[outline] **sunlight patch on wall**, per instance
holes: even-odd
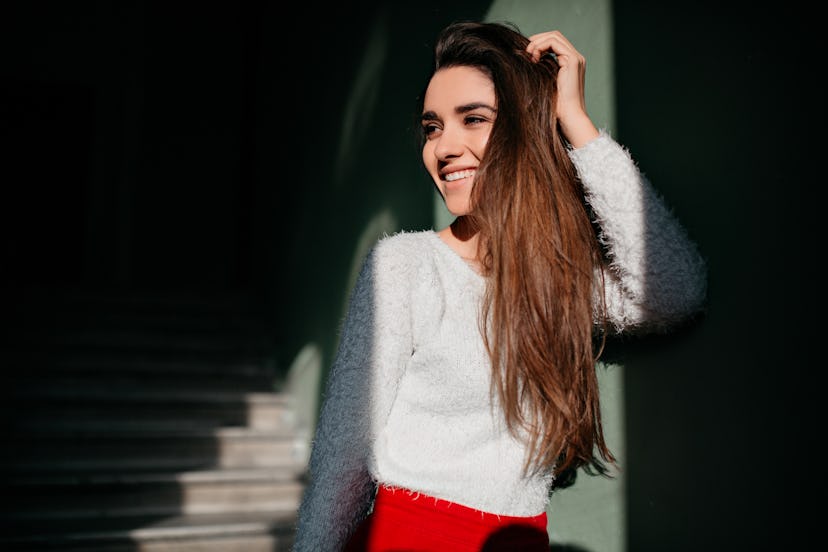
[[[295,357],[288,371],[285,390],[289,400],[288,406],[291,424],[295,432],[296,440],[294,447],[294,458],[301,463],[306,463],[309,459],[311,441],[315,430],[319,397],[319,389],[324,356],[320,347],[315,342],[306,344]]]

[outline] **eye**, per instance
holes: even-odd
[[[428,123],[423,123],[422,128],[423,135],[427,138],[434,136],[438,131],[439,133],[440,127],[435,123],[432,122]]]
[[[487,122],[489,120],[484,117],[477,115],[467,115],[464,119],[464,123],[468,125],[474,125]]]

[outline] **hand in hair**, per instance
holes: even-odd
[[[599,133],[587,113],[585,97],[585,81],[586,61],[584,57],[560,31],[554,30],[532,35],[526,49],[534,61],[539,61],[544,54],[551,53],[555,55],[560,68],[557,75],[558,95],[556,108],[559,124],[564,135],[573,147],[578,148],[597,137]]]

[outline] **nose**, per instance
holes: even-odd
[[[461,134],[456,127],[447,125],[441,132],[435,145],[434,153],[437,158],[442,161],[462,156],[463,150],[463,144]]]

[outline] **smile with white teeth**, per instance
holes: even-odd
[[[463,170],[450,173],[445,175],[445,180],[449,182],[472,176],[474,175],[476,171],[472,169]]]

